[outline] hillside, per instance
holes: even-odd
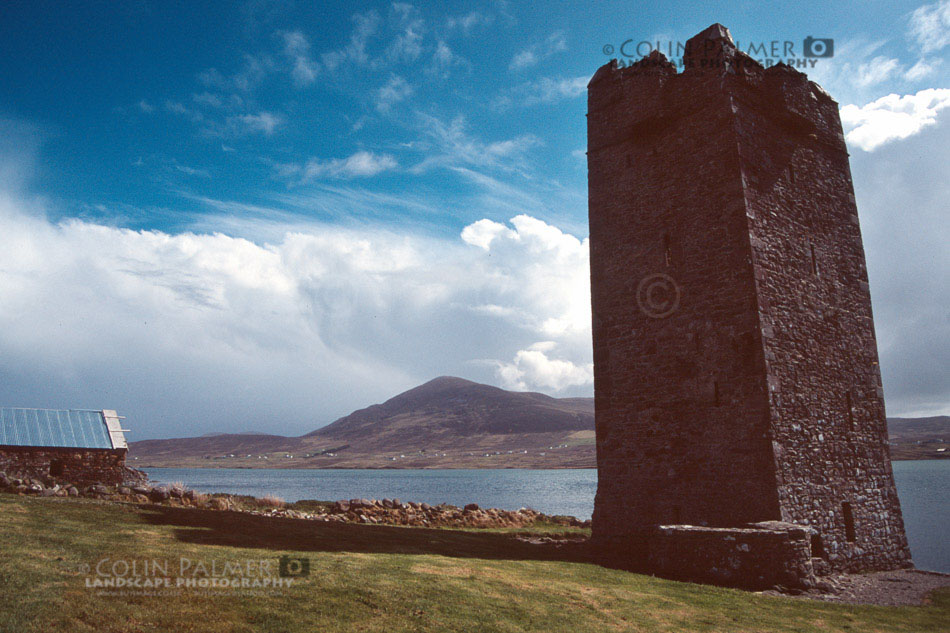
[[[385,402],[359,410],[305,436],[337,438],[343,441],[363,441],[380,446],[416,446],[420,443],[438,445],[446,441],[454,442],[458,438],[486,435],[548,433],[593,430],[593,399],[568,399],[564,401],[538,393],[514,392],[453,377],[440,377],[396,396]]]
[[[891,444],[892,459],[945,459],[950,458],[950,417],[945,416],[918,418],[888,418],[889,440]]]
[[[440,377],[385,401],[354,412],[304,436],[292,437],[258,434],[210,434],[195,438],[143,441],[130,443],[130,462],[133,466],[332,468],[363,467],[411,468],[460,467],[594,467],[592,398],[553,398],[540,393],[514,392],[454,377]]]
[[[596,463],[594,444],[594,407],[592,398],[554,398],[538,393],[514,392],[453,377],[440,377],[400,394],[384,402],[360,409],[300,438],[250,433],[208,434],[201,437],[133,442],[130,446],[130,465],[139,466],[290,468],[542,468],[594,467]],[[950,416],[923,418],[890,418],[888,424],[893,459],[936,459],[949,457],[950,439]]]

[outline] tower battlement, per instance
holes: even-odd
[[[910,560],[889,459],[883,398],[865,262],[847,152],[836,101],[802,73],[783,64],[765,68],[735,48],[727,28],[715,24],[688,41],[682,73],[657,51],[625,69],[612,62],[600,68],[590,80],[588,102],[589,205],[597,441],[599,480],[593,527],[595,540],[610,548],[623,548],[665,523],[713,527],[717,529],[777,520],[807,528],[814,561],[828,570],[858,571],[906,566]]]

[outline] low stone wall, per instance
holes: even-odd
[[[113,450],[16,447],[0,447],[0,470],[12,477],[39,479],[52,482],[58,481],[69,482],[83,485],[95,483],[110,484],[145,480],[144,474],[125,466],[126,450],[119,449]]]
[[[705,583],[757,590],[775,587],[806,589],[814,586],[816,581],[813,567],[809,529],[801,526],[778,522],[765,522],[737,528],[718,528],[683,525],[666,525],[642,534],[595,544],[604,564],[676,580]]]

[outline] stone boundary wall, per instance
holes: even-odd
[[[5,446],[0,448],[0,471],[22,478],[32,478],[55,481],[59,480],[83,484],[101,483],[106,484],[118,484],[130,479],[129,471],[125,466],[126,449],[87,449],[31,447],[13,447]]]

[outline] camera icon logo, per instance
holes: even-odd
[[[809,36],[804,39],[803,46],[803,55],[807,57],[816,58],[828,58],[833,56],[834,52],[834,40],[830,38],[814,38]]]
[[[297,578],[309,576],[310,572],[310,560],[307,558],[298,558],[285,555],[278,558],[279,566],[278,572],[280,577],[289,578]]]

